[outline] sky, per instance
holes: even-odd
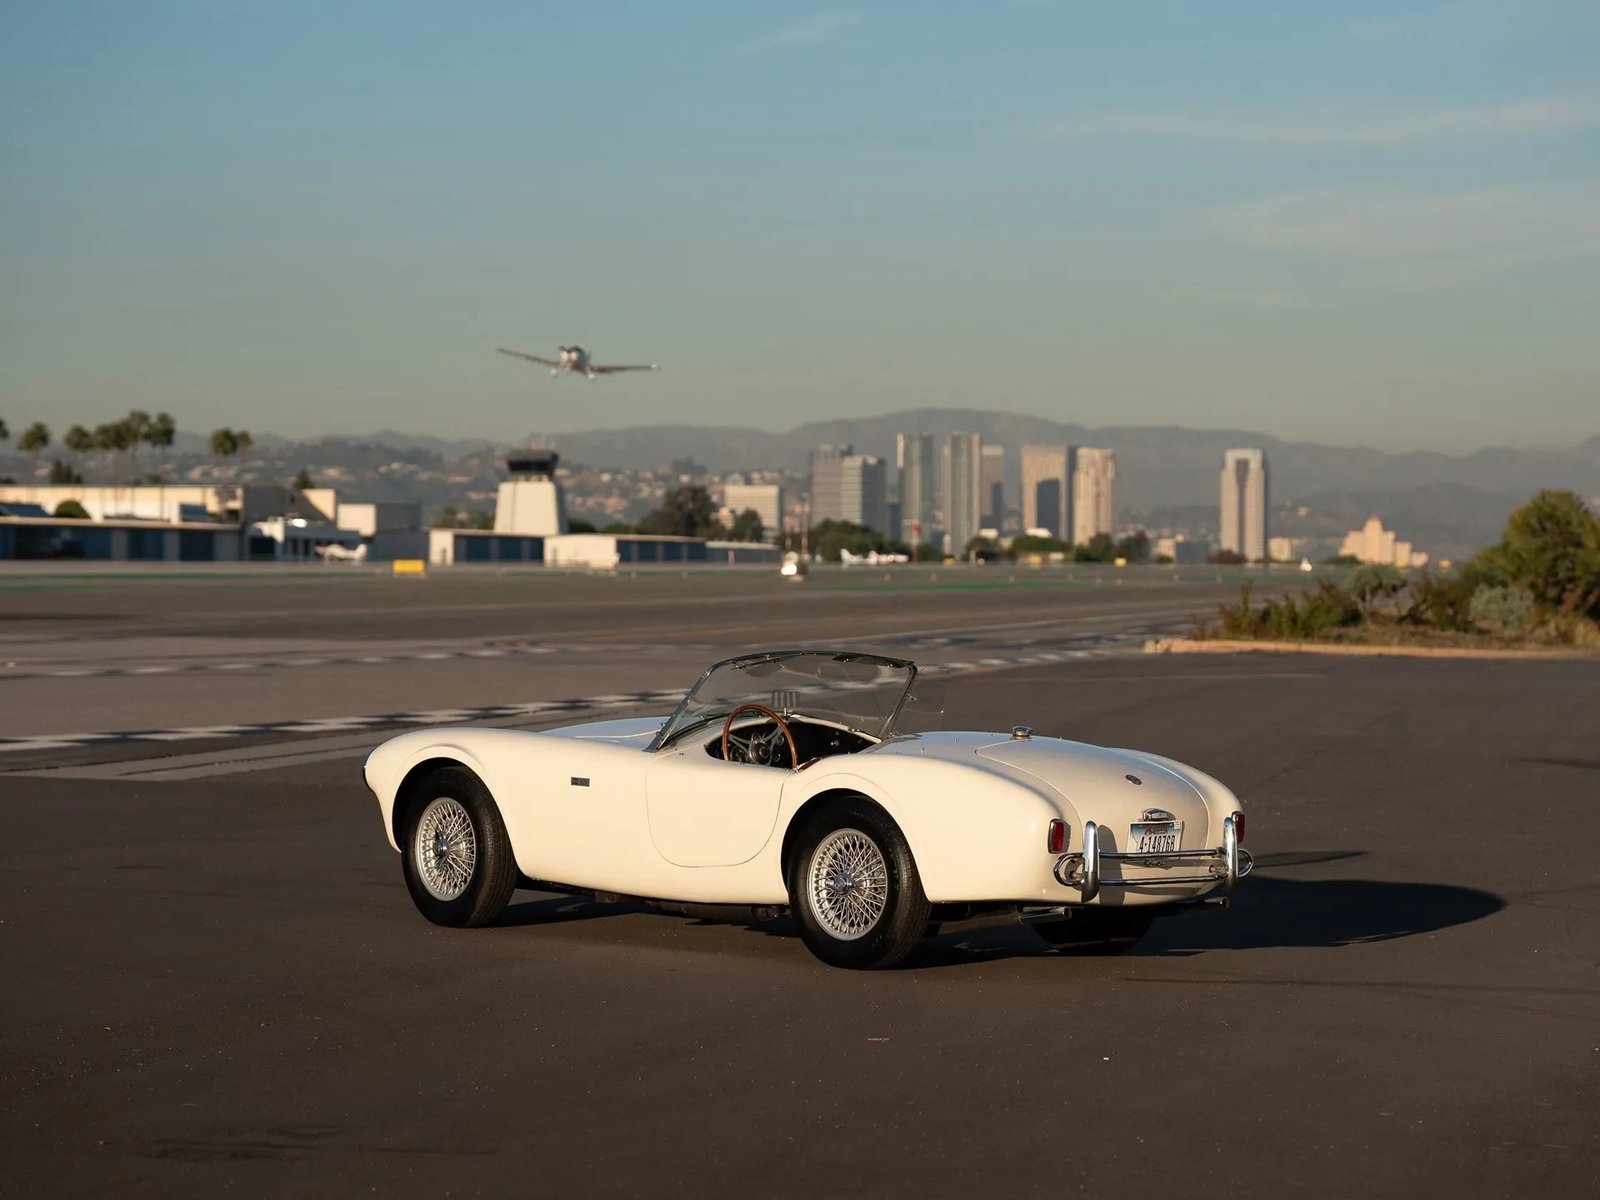
[[[789,428],[808,420],[930,406],[1013,410],[1081,424],[1180,424],[1387,449],[1569,444],[1600,433],[1600,12],[1590,0],[1508,3],[1098,3],[1038,0],[818,5],[727,2],[388,3],[63,2],[0,4],[0,414],[12,426],[105,421],[134,407],[169,410],[192,432],[227,425],[296,436],[381,430],[495,438],[666,422]],[[662,372],[585,383],[492,353],[497,345],[544,353],[576,340],[601,361],[658,361]]]

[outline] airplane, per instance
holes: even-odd
[[[326,562],[339,561],[346,561],[358,563],[366,561],[369,546],[363,543],[352,550],[337,543],[331,543],[314,547],[314,552]]]
[[[559,358],[552,359],[504,348],[497,348],[497,352],[550,367],[552,376],[576,372],[584,373],[591,382],[599,375],[638,370],[659,371],[657,364],[615,365],[599,365],[592,362],[587,351],[580,346],[558,346]]]
[[[909,556],[904,554],[884,553],[869,550],[865,554],[857,555],[841,547],[840,553],[842,566],[861,565],[879,565],[902,564],[910,561]]]

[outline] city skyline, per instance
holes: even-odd
[[[1094,425],[1129,422],[1262,430],[1285,439],[1458,450],[1496,444],[1555,446],[1589,438],[1598,368],[1589,347],[1600,241],[1600,107],[1593,76],[1600,12],[1578,6],[1164,4],[1113,11],[1044,3],[985,10],[886,4],[785,16],[704,0],[669,9],[572,6],[547,13],[487,2],[467,22],[444,10],[292,3],[254,11],[159,0],[137,9],[13,6],[0,16],[0,98],[10,115],[0,151],[10,185],[0,241],[9,284],[0,300],[0,406],[8,420],[99,423],[134,407],[182,412],[190,427],[263,426],[290,437],[392,428],[455,436],[465,420],[493,440],[672,419],[776,429],[801,409],[880,414],[920,404],[1029,408]],[[661,362],[659,377],[552,382],[492,354],[493,346],[576,341],[598,354]],[[548,54],[551,43],[606,46],[605,56]]]

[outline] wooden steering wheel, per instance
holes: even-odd
[[[731,756],[732,746],[737,745],[747,763],[772,766],[779,765],[773,761],[777,747],[776,734],[781,733],[790,756],[789,769],[798,765],[798,751],[791,730],[777,712],[760,704],[744,703],[732,710],[725,721],[721,740],[723,759],[729,762],[735,761]],[[762,735],[753,735],[742,741],[736,742],[732,733],[735,720],[746,712],[758,713],[770,719],[775,725],[774,732]]]

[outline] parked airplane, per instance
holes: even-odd
[[[861,565],[872,565],[902,564],[910,561],[909,556],[904,554],[894,554],[871,551],[861,555],[854,554],[846,549],[841,548],[840,553],[842,566]]]
[[[585,374],[591,381],[600,375],[637,370],[657,371],[659,367],[654,364],[618,365],[602,365],[593,363],[587,351],[580,346],[558,346],[559,358],[552,359],[505,348],[497,348],[497,352],[550,367],[552,376],[577,372]]]
[[[359,563],[367,560],[368,546],[364,543],[352,549],[336,543],[331,543],[314,547],[314,552],[323,558],[324,562],[339,561],[345,561]]]

